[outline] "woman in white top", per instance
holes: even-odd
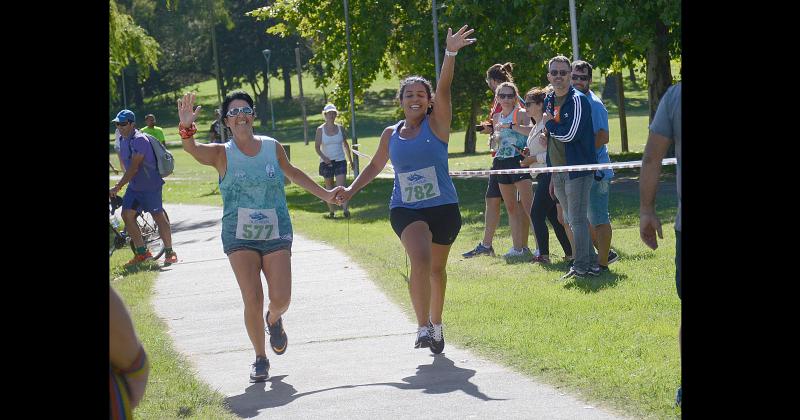
[[[327,104],[323,109],[322,113],[326,121],[316,129],[315,144],[316,153],[320,156],[319,173],[324,179],[326,188],[332,188],[334,184],[338,186],[344,186],[347,170],[346,158],[350,166],[353,167],[351,151],[346,138],[346,133],[342,126],[335,123],[338,112],[336,107],[332,104]],[[335,218],[335,208],[333,204],[327,202],[329,213],[325,218]],[[350,215],[347,201],[342,203],[344,217],[349,219]]]
[[[541,173],[536,176],[537,184],[530,213],[531,221],[539,252],[534,255],[532,262],[544,263],[549,264],[549,235],[545,219],[549,219],[558,240],[568,260],[572,256],[570,241],[563,225],[559,222],[556,203],[549,193],[549,188],[551,173]],[[527,146],[523,151],[524,159],[520,162],[521,166],[537,168],[547,166],[547,132],[542,121],[543,105],[544,99],[549,89],[533,88],[525,94],[525,104],[527,115],[530,115],[534,123],[527,140]]]

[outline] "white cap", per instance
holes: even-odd
[[[338,111],[335,105],[328,103],[330,104],[325,105],[322,112],[324,114],[330,111],[333,111],[338,113]]]

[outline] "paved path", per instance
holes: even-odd
[[[270,378],[266,383],[250,384],[248,374],[254,355],[243,323],[243,305],[238,287],[220,242],[221,207],[172,205],[168,208],[173,225],[173,242],[181,262],[167,268],[158,276],[154,301],[156,312],[167,324],[177,350],[188,357],[202,380],[226,396],[232,411],[244,418],[407,419],[427,418],[478,419],[494,418],[557,419],[615,419],[620,417],[552,387],[541,384],[448,343],[444,353],[434,356],[426,349],[413,349],[416,327],[402,311],[385,297],[363,271],[341,252],[324,243],[295,235],[292,260],[293,284],[292,303],[283,320],[289,339],[288,351],[281,357],[267,351],[271,363]]]

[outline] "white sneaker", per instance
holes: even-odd
[[[508,258],[519,257],[523,256],[525,253],[523,249],[518,250],[513,247],[512,247],[507,253],[503,255],[504,258]]]

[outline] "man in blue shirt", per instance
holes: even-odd
[[[614,174],[612,169],[594,171],[594,180],[590,192],[588,219],[590,224],[590,231],[594,245],[598,252],[598,263],[601,270],[607,271],[609,264],[614,262],[619,258],[617,253],[611,249],[612,229],[608,210],[610,181]],[[598,163],[611,163],[606,144],[609,140],[609,134],[608,113],[602,101],[590,88],[592,80],[592,66],[588,62],[577,60],[572,63],[572,86],[583,93],[589,100],[592,110],[592,123]]]
[[[146,135],[135,128],[135,115],[132,111],[125,109],[120,111],[112,122],[116,124],[119,134],[119,155],[124,171],[123,177],[109,191],[109,197],[116,196],[119,191],[125,184],[129,183],[123,198],[122,215],[128,233],[136,249],[134,258],[128,262],[127,266],[135,265],[152,258],[152,254],[147,249],[141,232],[136,222],[137,210],[150,212],[157,225],[165,250],[165,264],[171,264],[177,262],[176,253],[172,250],[171,231],[169,222],[164,213],[162,202],[162,187],[164,182],[159,173],[154,152]]]

